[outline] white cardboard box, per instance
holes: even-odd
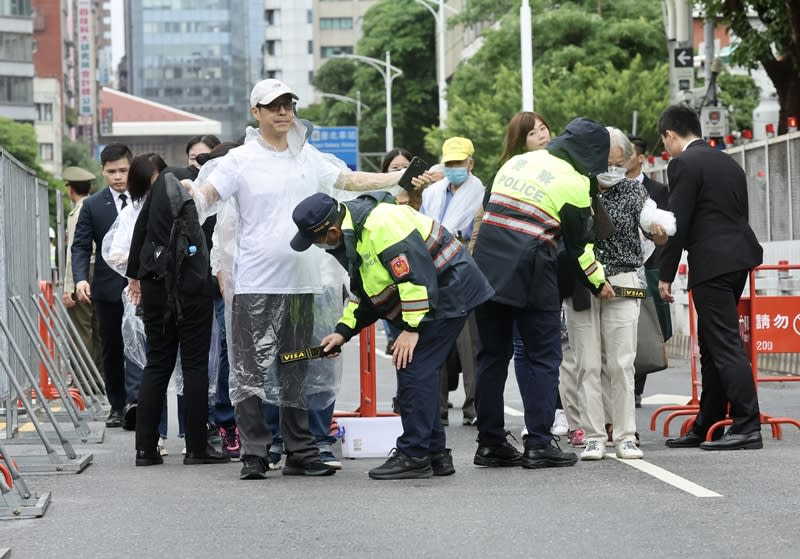
[[[389,453],[396,445],[396,440],[403,432],[400,416],[392,416],[390,417],[362,417],[336,418],[342,437],[342,456],[346,458],[381,458],[388,457]]]

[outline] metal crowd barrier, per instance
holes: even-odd
[[[34,473],[78,473],[91,463],[93,455],[78,455],[69,439],[88,442],[94,433],[87,420],[103,415],[105,405],[102,381],[91,363],[88,352],[76,335],[65,309],[54,296],[51,280],[54,276],[49,237],[48,185],[0,147],[0,442],[0,519],[42,516],[50,501],[50,494],[33,495],[28,489],[22,476]],[[20,443],[42,444],[45,455],[20,452]],[[59,219],[59,232],[64,229]]]

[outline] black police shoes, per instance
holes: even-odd
[[[421,457],[409,457],[399,450],[395,449],[391,457],[382,465],[369,471],[369,477],[378,480],[417,479],[431,478],[434,474],[429,456]]]
[[[121,427],[125,430],[134,431],[136,428],[137,402],[129,402],[123,409],[121,417]]]
[[[704,440],[702,436],[690,430],[686,435],[677,438],[667,439],[665,442],[666,446],[673,448],[698,448]]]
[[[445,449],[441,451],[430,455],[430,462],[433,473],[433,476],[448,476],[455,473],[451,449]]]
[[[562,451],[554,440],[548,445],[543,447],[533,448],[526,448],[521,461],[522,467],[528,469],[574,466],[579,459],[575,453]]]
[[[522,454],[512,445],[508,441],[504,441],[502,444],[494,446],[484,446],[480,445],[476,451],[473,462],[476,466],[493,467],[513,467],[520,466],[522,462]]]

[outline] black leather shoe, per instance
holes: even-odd
[[[160,453],[156,450],[151,451],[137,450],[136,453],[136,457],[135,466],[147,466],[158,465],[163,464],[163,459]]]
[[[282,474],[286,476],[309,476],[316,477],[333,475],[336,471],[335,467],[327,464],[318,459],[304,463],[294,461],[288,456],[282,469]]]
[[[763,443],[760,431],[755,431],[748,434],[733,434],[729,432],[725,433],[720,439],[708,442],[702,442],[698,447],[703,450],[730,450],[753,449],[759,449],[763,448]]]
[[[434,475],[432,470],[430,457],[411,457],[396,449],[391,457],[382,465],[369,471],[369,477],[378,480],[417,479],[431,478]]]
[[[430,455],[430,460],[433,476],[448,476],[454,474],[455,470],[453,462],[451,449],[445,449],[441,451]]]
[[[121,427],[125,430],[134,431],[136,428],[137,402],[129,402],[123,409],[121,416]]]
[[[230,457],[225,453],[223,453],[213,447],[208,445],[202,453],[191,451],[187,451],[183,461],[184,465],[217,464],[227,463],[230,462]]]
[[[106,428],[117,428],[121,427],[122,423],[122,411],[118,409],[112,409],[105,423]]]
[[[267,478],[267,461],[262,457],[251,455],[245,455],[240,459],[243,465],[240,474],[240,480],[258,480]]]
[[[572,466],[577,463],[578,458],[575,453],[562,451],[554,440],[547,446],[535,448],[526,448],[521,461],[522,467],[528,469],[534,469],[554,467],[563,467]]]
[[[504,441],[501,445],[491,446],[479,446],[475,454],[473,462],[476,466],[494,467],[514,467],[522,465],[522,454],[512,445],[508,441]]]
[[[686,435],[676,438],[668,439],[665,441],[665,445],[671,448],[698,448],[705,439],[693,431],[689,431]]]

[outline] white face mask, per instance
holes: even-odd
[[[314,246],[323,250],[335,250],[340,245],[332,245],[324,243],[313,243]]]
[[[607,172],[598,174],[596,178],[600,185],[608,188],[613,186],[620,182],[625,178],[626,168],[624,167],[609,166]]]

